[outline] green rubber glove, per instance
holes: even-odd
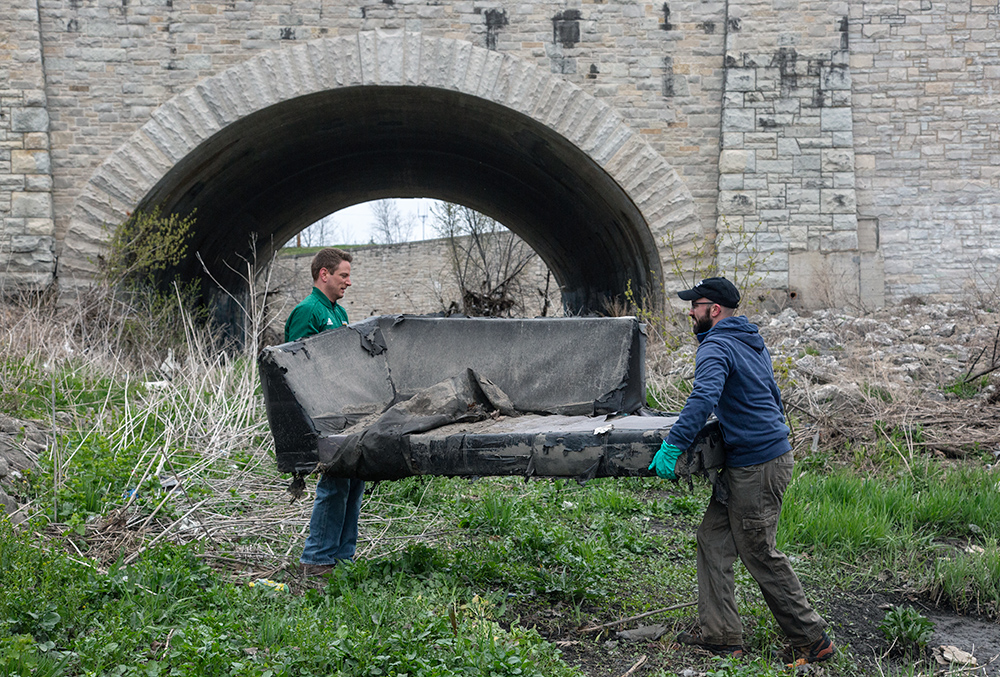
[[[648,469],[654,470],[659,478],[672,480],[677,479],[675,472],[676,463],[681,453],[679,448],[664,441],[659,449],[656,453],[653,460]]]

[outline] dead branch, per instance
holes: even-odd
[[[698,602],[687,602],[651,611],[641,614],[600,625],[596,626],[589,626],[578,631],[582,634],[589,634],[620,625],[669,611],[695,606]]]
[[[620,677],[629,677],[634,674],[636,670],[646,662],[648,656],[644,655],[628,670]]]

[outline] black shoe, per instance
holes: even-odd
[[[714,644],[706,642],[701,635],[700,628],[689,632],[680,632],[676,638],[678,643],[703,648],[716,655],[728,658],[741,658],[744,654],[744,648],[740,645],[734,645]]]
[[[808,664],[822,662],[832,658],[835,653],[835,647],[832,641],[824,630],[821,637],[810,645],[799,647],[794,647],[793,652],[792,660],[787,667],[799,667]]]

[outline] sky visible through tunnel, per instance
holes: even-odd
[[[302,230],[298,237],[292,239],[284,246],[306,246],[366,244],[379,241],[375,228],[377,217],[373,210],[374,201],[355,205],[327,216]],[[401,241],[417,241],[436,238],[440,236],[436,228],[432,207],[440,201],[427,198],[397,198],[391,200],[402,223],[401,234]]]

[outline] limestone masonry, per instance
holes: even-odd
[[[467,107],[477,133],[455,126],[455,146],[483,143],[482,161],[461,170],[470,179],[451,191],[443,183],[426,192],[491,211],[529,241],[585,308],[589,293],[604,293],[639,275],[650,290],[669,277],[673,262],[668,240],[684,254],[701,238],[715,239],[721,267],[740,267],[747,248],[766,256],[767,286],[790,294],[804,306],[855,304],[873,308],[914,295],[951,301],[970,284],[995,282],[1000,266],[1000,7],[997,0],[859,2],[781,0],[568,2],[269,0],[4,0],[0,5],[0,284],[5,292],[58,285],[63,293],[88,283],[109,228],[152,199],[172,205],[196,204],[199,191],[232,192],[212,163],[253,136],[273,161],[304,150],[284,140],[267,147],[269,129],[295,129],[297,112],[322,99],[360,106],[388,90],[424,109]],[[315,200],[270,201],[275,211],[245,217],[253,233],[283,239],[347,200],[421,192],[420,169],[395,174],[384,184],[360,171],[352,188],[310,188]],[[557,223],[541,195],[530,195],[504,220],[511,196],[489,202],[503,184],[528,170],[551,179],[551,187],[607,207],[575,231]],[[371,120],[371,158],[394,143],[429,143],[424,134],[388,119]],[[592,241],[612,267],[634,266],[589,292],[586,283],[601,258],[576,264],[585,243]],[[482,140],[511,129],[514,140],[492,147]],[[204,223],[204,247],[227,248]],[[331,133],[313,125],[308,146]],[[263,174],[258,194],[277,183]],[[281,123],[259,116],[280,109]]]

